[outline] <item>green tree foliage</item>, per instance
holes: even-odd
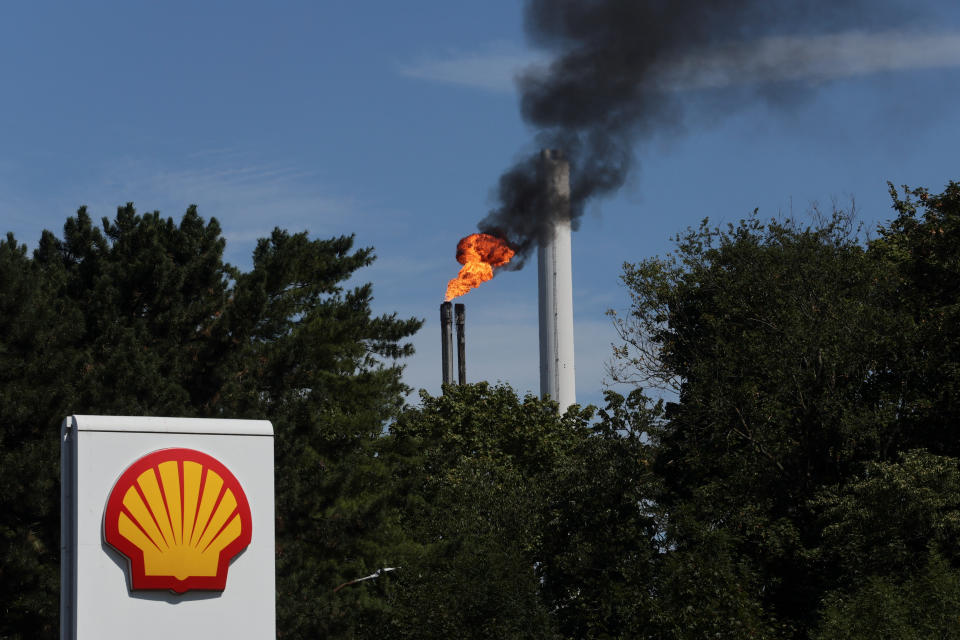
[[[960,573],[937,554],[931,552],[926,565],[919,567],[907,579],[900,581],[890,577],[871,576],[852,594],[832,593],[827,596],[822,626],[812,637],[816,640],[832,640],[836,638],[855,640],[872,640],[878,638],[893,640],[926,640],[930,639],[955,640],[960,637]]]
[[[405,455],[399,466],[407,477],[409,499],[403,509],[402,526],[418,544],[417,551],[404,559],[404,568],[397,576],[395,636],[418,638],[556,637],[544,603],[539,599],[537,566],[548,476],[567,459],[578,440],[586,437],[588,412],[573,411],[558,417],[555,405],[529,396],[520,401],[510,387],[481,385],[448,386],[441,397],[422,396],[422,406],[404,413],[391,427],[391,448]]]
[[[590,431],[577,440],[562,464],[555,465],[548,477],[539,561],[542,593],[563,638],[631,638],[648,624],[654,605],[650,590],[663,552],[658,536],[662,525],[656,503],[659,498],[659,484],[652,471],[653,453],[646,436],[661,412],[660,405],[649,406],[649,400],[637,389],[625,399],[613,392],[606,395],[607,404],[590,426]]]
[[[705,223],[679,237],[674,254],[624,266],[631,311],[613,319],[624,340],[615,353],[614,376],[665,393],[656,404],[638,388],[625,398],[609,393],[604,410],[574,408],[560,415],[555,404],[486,384],[452,386],[405,409],[399,365],[419,321],[370,316],[370,285],[345,290],[343,282],[373,259],[369,249],[353,250],[351,236],[320,241],[278,230],[258,244],[249,273],[223,263],[219,228],[190,210],[180,224],[125,208],[96,228],[83,210],[66,222],[63,240],[45,232],[33,257],[11,237],[0,243],[0,503],[1,637],[51,637],[56,631],[57,543],[57,425],[62,416],[79,412],[270,418],[276,427],[279,632],[283,638],[604,638],[697,639],[956,638],[960,627],[960,404],[960,185],[951,182],[943,193],[891,188],[896,218],[868,239],[843,211],[810,222],[747,220],[718,230]]]
[[[824,491],[814,504],[821,518],[822,532],[820,554],[841,569],[842,585],[853,586],[865,575],[887,575],[902,580],[927,564],[927,551],[932,552],[955,566],[960,566],[960,548],[955,544],[960,537],[960,468],[955,458],[932,455],[922,449],[905,452],[903,460],[867,463],[865,471],[845,486],[834,486]]]
[[[936,456],[920,449],[905,453],[902,461],[869,463],[863,474],[847,486],[824,492],[817,505],[824,523],[821,547],[816,551],[828,565],[839,567],[839,587],[824,597],[824,614],[819,638],[960,638],[960,547],[960,467],[956,458]]]
[[[315,637],[321,625],[316,612],[324,602],[306,594],[329,593],[339,576],[329,568],[347,558],[374,554],[375,541],[361,546],[355,533],[373,525],[346,521],[342,514],[378,510],[343,488],[372,457],[370,444],[402,406],[401,368],[395,360],[413,352],[406,340],[421,322],[370,314],[371,285],[344,289],[343,282],[374,259],[371,249],[354,250],[350,235],[321,241],[279,230],[257,244],[251,271],[243,272],[222,261],[224,243],[217,221],[205,222],[192,206],[178,224],[155,213],[139,216],[130,204],[97,227],[83,208],[66,222],[62,239],[45,231],[32,258],[10,235],[0,246],[0,417],[0,545],[0,638],[45,638],[57,634],[59,554],[58,427],[64,416],[75,413],[268,418],[276,430],[279,627],[294,637]]]
[[[447,387],[442,397],[423,396],[422,407],[405,412],[391,427],[390,437],[385,443],[403,498],[400,521],[412,545],[391,585],[395,619],[390,631],[399,638],[635,638],[639,623],[650,618],[650,581],[659,558],[658,525],[654,505],[656,486],[651,470],[651,454],[643,436],[659,409],[646,407],[646,400],[639,391],[626,400],[610,393],[606,410],[592,420],[593,409],[572,408],[561,416],[555,404],[529,396],[519,399],[510,387],[483,384]]]
[[[55,637],[58,631],[59,553],[59,453],[58,422],[72,404],[74,393],[70,386],[70,371],[80,370],[78,357],[64,348],[78,335],[79,318],[74,309],[55,297],[61,278],[45,278],[39,265],[27,256],[27,249],[10,235],[0,243],[0,488],[0,637]]]
[[[900,432],[906,447],[923,447],[940,454],[960,457],[960,443],[955,430],[960,418],[960,240],[960,183],[950,182],[942,194],[930,194],[928,190],[903,188],[902,196],[891,186],[890,192],[898,215],[887,227],[880,229],[880,236],[872,247],[881,259],[893,265],[896,275],[896,287],[892,301],[902,309],[911,322],[910,330],[899,334],[901,360],[895,368],[903,372],[898,382],[901,386]]]
[[[885,340],[875,327],[892,322],[870,298],[877,272],[863,248],[848,236],[843,219],[837,216],[818,229],[800,229],[787,224],[762,225],[755,218],[721,232],[702,227],[683,238],[673,262],[655,260],[627,268],[624,278],[637,300],[637,308],[657,316],[644,318],[651,328],[661,370],[680,382],[678,401],[668,405],[665,426],[658,434],[657,468],[670,490],[663,505],[705,523],[720,523],[750,555],[763,579],[766,600],[787,619],[801,615],[817,602],[803,554],[804,545],[817,534],[813,516],[804,506],[822,484],[836,481],[861,459],[883,447],[876,429],[887,407],[871,388],[871,376],[885,356]]]
[[[837,630],[861,613],[870,593],[898,594],[936,582],[949,586],[956,577],[958,532],[953,523],[955,498],[957,371],[960,342],[955,323],[960,286],[960,187],[952,182],[942,194],[906,190],[902,198],[892,191],[897,218],[869,242],[860,238],[850,216],[839,212],[804,227],[790,221],[763,224],[754,217],[721,230],[704,225],[679,237],[675,254],[626,265],[623,280],[631,292],[631,313],[614,319],[624,339],[613,372],[622,379],[642,380],[669,390],[671,400],[652,434],[668,548],[658,603],[668,605],[664,619],[703,625],[704,635],[806,637],[816,629]],[[668,588],[679,580],[698,615],[679,617]],[[931,609],[917,596],[904,605],[902,620],[921,621]],[[936,483],[919,469],[947,469]],[[927,450],[945,457],[934,460],[914,450]]]

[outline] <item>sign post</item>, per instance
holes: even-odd
[[[76,415],[64,419],[61,434],[61,640],[182,640],[221,638],[247,640],[275,638],[274,483],[272,425],[268,421]]]

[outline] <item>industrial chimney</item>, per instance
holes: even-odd
[[[467,384],[466,373],[465,329],[465,305],[461,303],[457,303],[454,307],[455,311],[456,336],[457,344],[457,360],[458,382],[461,386]]]
[[[456,367],[458,383],[462,385],[466,384],[465,318],[465,305],[460,303],[456,304],[446,301],[440,306],[441,321],[442,383],[447,384],[455,384],[454,371],[454,336],[453,331],[454,321],[456,325]]]
[[[559,150],[543,150],[540,157],[543,178],[549,194],[549,206],[554,207],[553,227],[540,242],[538,249],[538,285],[540,352],[540,388],[542,398],[547,396],[558,402],[561,412],[576,402],[575,385],[571,244],[569,164]]]
[[[453,384],[454,380],[454,349],[453,326],[453,304],[450,302],[443,302],[440,307],[441,317],[441,322],[442,380],[443,384]]]

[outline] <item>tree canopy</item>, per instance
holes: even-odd
[[[702,551],[705,539],[720,539],[738,569],[726,591],[747,593],[766,619],[766,634],[800,638],[862,628],[857,620],[872,594],[890,598],[937,583],[949,588],[958,577],[957,536],[952,520],[958,493],[952,478],[957,473],[956,394],[958,358],[957,305],[960,300],[960,185],[951,182],[942,194],[932,195],[924,189],[891,191],[897,217],[869,240],[859,234],[851,216],[838,211],[805,227],[794,221],[761,222],[754,217],[720,230],[704,224],[680,237],[674,255],[626,265],[623,278],[633,300],[629,315],[614,318],[624,340],[615,373],[668,387],[675,394],[654,434],[655,470],[665,487],[660,503],[675,556]],[[916,625],[942,633],[960,628],[960,611],[934,616],[915,594],[887,622],[873,621],[874,637],[901,637]]]
[[[346,289],[345,281],[374,258],[371,249],[354,249],[351,235],[322,241],[278,230],[258,243],[249,272],[224,263],[220,228],[190,209],[179,223],[127,207],[95,227],[84,210],[67,220],[62,239],[45,232],[32,256],[12,236],[0,242],[0,558],[0,638],[54,637],[57,623],[57,426],[64,415],[81,412],[268,418],[276,428],[278,636],[285,638],[522,638],[779,639],[960,637],[960,441],[957,437],[960,338],[960,183],[950,183],[942,193],[891,187],[895,218],[866,235],[849,211],[766,223],[756,215],[719,229],[705,223],[678,236],[673,253],[623,265],[630,309],[612,318],[623,340],[614,351],[612,375],[633,385],[626,398],[609,391],[603,408],[558,406],[500,384],[446,385],[439,397],[421,393],[419,406],[405,407],[400,365],[419,320],[371,315],[369,284]]]
[[[351,497],[336,486],[348,467],[370,455],[368,444],[401,409],[405,392],[398,359],[413,352],[407,340],[421,325],[421,320],[371,315],[371,284],[346,289],[343,282],[374,259],[372,248],[355,249],[352,235],[317,241],[278,229],[258,242],[249,272],[223,262],[224,240],[217,220],[204,221],[192,206],[178,223],[155,212],[140,216],[131,204],[119,208],[115,218],[95,225],[84,208],[65,222],[62,239],[45,231],[32,255],[10,235],[0,243],[0,487],[0,576],[0,637],[55,637],[58,628],[59,480],[58,426],[70,414],[155,415],[270,419],[275,427],[278,589],[283,595],[279,612],[282,628],[295,629],[317,609],[313,601],[303,604],[304,594],[327,591],[345,570],[344,558],[370,556],[351,525],[338,520]]]

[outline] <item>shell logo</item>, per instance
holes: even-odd
[[[225,589],[228,568],[232,559],[250,544],[253,521],[246,495],[234,475],[219,461],[207,454],[187,448],[171,448],[155,451],[137,460],[120,476],[109,497],[104,518],[104,537],[106,542],[126,557],[129,561],[132,590],[168,589],[180,594],[193,589],[221,591]]]

